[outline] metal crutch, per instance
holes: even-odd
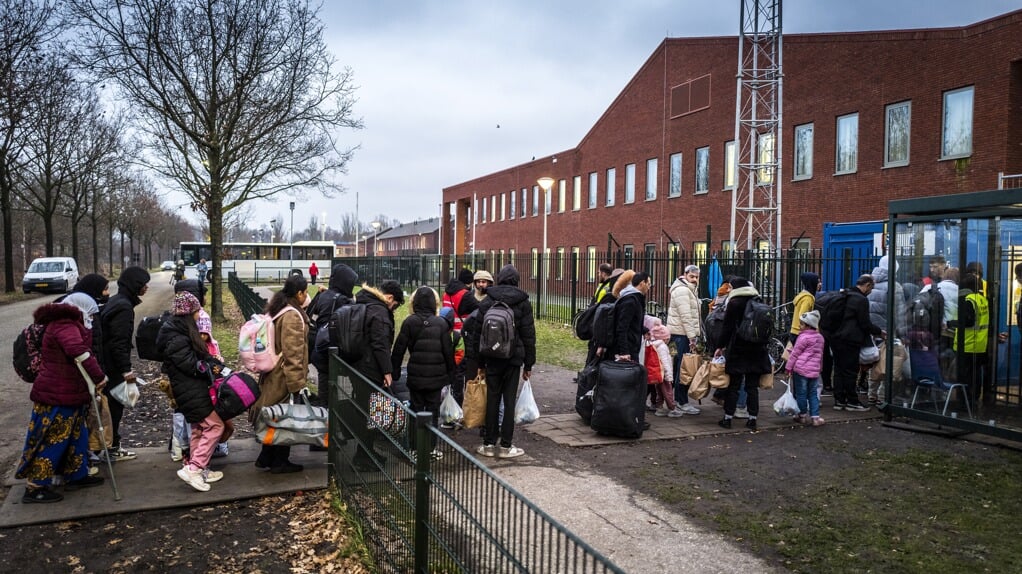
[[[102,419],[96,394],[96,386],[82,363],[90,357],[90,352],[85,352],[74,359],[77,366],[87,384],[94,408],[96,413],[101,445],[108,468],[115,501],[120,501],[122,498],[118,489],[108,448],[105,438],[105,430],[103,426]]]

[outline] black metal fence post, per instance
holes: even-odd
[[[430,545],[429,526],[429,495],[430,483],[429,479],[432,454],[432,437],[428,427],[432,420],[432,414],[428,412],[416,412],[415,417],[415,450],[416,454],[415,469],[415,498],[414,517],[415,521],[414,534],[414,571],[423,574],[429,574],[429,549]]]

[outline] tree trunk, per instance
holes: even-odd
[[[4,170],[0,176],[3,180],[0,184],[0,213],[2,213],[4,266],[4,292],[11,293],[15,291],[13,248],[12,215],[12,208],[10,179],[6,164],[0,168]],[[27,266],[27,262],[23,262],[23,266]]]
[[[51,257],[55,255],[54,248],[54,232],[52,216],[50,217],[43,217],[45,240],[45,252],[48,257]]]
[[[210,193],[210,200],[207,206],[208,212],[211,252],[211,258],[210,267],[213,279],[211,283],[212,289],[212,308],[210,312],[211,317],[215,320],[221,321],[225,320],[222,298],[221,263],[223,248],[223,211],[222,202],[217,193]]]

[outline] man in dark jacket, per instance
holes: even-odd
[[[866,273],[858,279],[855,286],[848,289],[841,323],[831,338],[830,342],[834,366],[834,410],[865,411],[869,410],[859,399],[856,386],[856,380],[859,368],[859,353],[862,347],[872,343],[872,336],[885,336],[885,332],[870,320],[870,305],[867,297],[874,287],[874,278]]]
[[[735,276],[730,282],[732,289],[728,295],[720,340],[722,346],[716,350],[715,357],[724,356],[726,360],[725,372],[730,376],[724,406],[725,416],[717,423],[724,428],[730,429],[738,401],[740,388],[744,383],[747,396],[747,410],[749,417],[745,426],[751,430],[756,430],[759,405],[759,378],[772,370],[766,343],[757,343],[744,340],[737,333],[744,316],[745,310],[749,300],[760,295],[747,279]]]
[[[134,307],[141,303],[141,297],[147,292],[150,275],[145,269],[135,266],[124,268],[117,281],[118,291],[103,308],[100,316],[101,330],[104,340],[102,350],[103,354],[101,363],[110,383],[103,391],[108,395],[113,432],[113,443],[108,450],[113,461],[136,459],[136,453],[124,449],[121,445],[119,426],[123,413],[123,405],[110,395],[110,390],[122,382],[136,384],[136,376],[133,371],[131,361],[132,341],[135,325]]]
[[[519,377],[529,379],[536,357],[536,338],[533,311],[528,294],[518,287],[519,274],[513,265],[507,264],[498,272],[495,285],[486,290],[488,297],[482,301],[477,312],[478,320],[470,321],[467,328],[473,332],[466,339],[466,359],[478,366],[480,374],[485,371],[487,390],[487,401],[484,444],[477,449],[477,453],[489,457],[511,458],[523,455],[523,450],[513,445],[514,421],[513,413],[506,411],[498,430],[498,421],[501,402],[513,410],[516,401]],[[480,353],[478,343],[482,325],[486,319],[486,313],[498,302],[505,304],[511,309],[514,319],[514,350],[508,359],[488,357]],[[496,447],[499,430],[500,448]]]
[[[311,402],[316,405],[326,406],[328,394],[329,342],[328,324],[334,311],[354,301],[353,289],[359,279],[357,273],[346,264],[340,263],[332,266],[328,289],[319,291],[309,306],[308,315],[313,321],[313,328],[309,330],[310,340],[309,346],[311,363],[316,367],[318,380],[317,391]]]
[[[615,360],[638,361],[643,343],[646,296],[651,285],[651,280],[648,273],[644,272],[633,273],[629,280],[629,284],[617,291],[617,298],[614,308],[614,345],[611,350],[611,358]]]
[[[377,288],[364,285],[355,297],[355,304],[365,304],[365,320],[363,328],[363,354],[352,366],[357,371],[374,383],[386,389],[390,388],[393,382],[391,356],[394,339],[394,324],[393,311],[404,303],[404,294],[399,284],[392,280],[386,280]],[[354,431],[360,434],[360,443],[353,458],[353,463],[358,470],[365,471],[375,471],[386,459],[372,449],[376,433],[368,430],[365,424],[355,423]],[[369,411],[369,400],[372,390],[367,385],[355,383],[353,387],[353,401],[365,416]]]

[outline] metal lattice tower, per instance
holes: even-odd
[[[766,242],[772,252],[781,247],[781,220],[782,78],[782,0],[741,0],[741,29],[739,40],[735,127],[735,186],[732,197],[730,238],[735,248],[756,249]]]

